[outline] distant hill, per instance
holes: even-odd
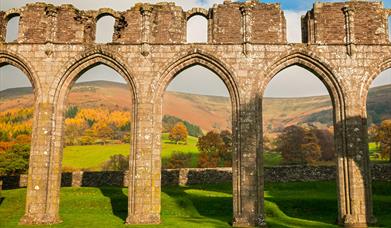
[[[264,98],[263,108],[265,111],[263,117],[264,125],[267,131],[277,131],[286,126],[293,124],[310,123],[322,127],[328,127],[332,125],[332,110],[331,101],[329,96],[317,96],[313,97],[293,98]],[[230,128],[231,112],[231,108],[229,98],[225,97],[199,95],[167,91],[164,96],[164,114],[174,116],[199,126],[205,131],[216,128],[221,130]],[[83,108],[88,107],[92,108],[103,107],[112,110],[129,110],[131,106],[130,93],[126,84],[104,81],[95,81],[79,83],[74,86],[69,96],[68,104],[78,106]],[[369,122],[379,123],[383,118],[391,118],[391,85],[376,87],[370,90],[368,103],[369,115]],[[33,102],[31,88],[16,88],[0,91],[0,107],[1,111],[8,109],[32,106]]]

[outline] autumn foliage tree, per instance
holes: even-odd
[[[302,163],[312,164],[319,159],[321,155],[317,137],[312,130],[306,129],[302,127],[293,125],[285,128],[279,136],[277,140],[277,150],[281,152],[283,159],[285,163],[293,163],[304,164]]]
[[[169,140],[177,144],[179,143],[177,142],[183,142],[186,144],[187,144],[187,140],[188,132],[186,126],[181,122],[179,122],[170,130],[169,135]]]
[[[380,149],[381,157],[384,159],[388,157],[391,163],[391,119],[389,119],[381,122],[380,126],[377,129],[377,135],[376,137],[379,143],[380,147]]]
[[[214,131],[210,131],[204,136],[200,137],[198,141],[197,146],[200,152],[198,162],[198,166],[202,168],[212,168],[220,166],[232,166],[232,134],[228,131],[223,131],[220,133]]]

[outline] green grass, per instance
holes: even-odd
[[[162,136],[162,152],[161,156],[163,160],[163,162],[167,162],[164,160],[166,160],[171,157],[172,153],[175,151],[186,153],[190,153],[192,156],[191,166],[193,167],[197,167],[198,157],[199,152],[197,146],[198,138],[190,136],[188,136],[187,144],[175,144],[171,142],[168,138],[168,133],[163,133]]]
[[[80,170],[99,171],[101,170],[101,165],[110,158],[110,156],[117,154],[121,154],[127,156],[130,152],[130,144],[108,144],[106,145],[95,145],[73,146],[68,146],[64,148],[63,163],[63,170],[66,171]],[[196,167],[197,163],[198,153],[199,153],[196,145],[198,140],[196,137],[188,136],[188,142],[186,145],[182,144],[175,144],[171,143],[168,139],[168,134],[162,134],[162,158],[165,159],[169,158],[174,151],[178,151],[192,154],[192,166]]]
[[[93,171],[100,171],[102,163],[109,159],[111,156],[116,154],[129,155],[130,151],[130,144],[113,144],[111,145],[96,145],[74,146],[68,146],[64,148],[63,163],[62,162],[63,170],[66,171],[79,170],[81,169]]]
[[[295,182],[291,183],[266,183],[265,194],[265,204],[266,220],[269,227],[334,227],[337,211],[336,187],[334,182]],[[147,226],[128,226],[132,227],[229,227],[232,217],[232,188],[230,184],[181,187],[164,187],[162,194],[162,224]],[[127,214],[127,189],[114,187],[89,188],[91,187],[75,188],[66,187],[61,189],[60,213],[63,223],[51,227],[86,227],[87,223],[89,227],[125,227],[123,224]],[[25,195],[26,189],[3,190],[4,198],[0,204],[0,227],[17,227],[18,221],[24,212]],[[373,186],[374,198],[374,212],[379,222],[378,227],[391,227],[391,182],[375,182]]]
[[[130,148],[130,144],[113,144],[109,145],[98,145],[76,146],[68,146],[64,148],[63,165],[64,171],[82,170],[100,171],[102,163],[109,159],[111,156],[116,154],[129,155]],[[198,139],[189,135],[187,144],[174,144],[168,140],[168,133],[162,133],[162,163],[166,162],[171,156],[174,151],[177,151],[185,153],[190,153],[192,156],[191,167],[197,167],[198,156],[199,152],[197,146]],[[282,162],[282,158],[280,153],[272,152],[264,152],[264,164],[266,167],[280,165]],[[374,156],[379,151],[374,143],[369,144],[370,157],[371,161],[377,163],[381,163],[388,162],[388,160],[383,160]],[[319,162],[319,165],[334,165],[334,162]]]
[[[264,165],[267,166],[276,166],[281,164],[282,162],[282,157],[280,153],[272,152],[265,151],[263,156],[264,160]]]
[[[370,161],[376,163],[387,163],[389,162],[389,158],[383,159],[380,157],[380,151],[376,143],[371,142],[368,146],[369,146],[369,151]]]

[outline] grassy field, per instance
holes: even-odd
[[[130,144],[113,144],[111,145],[98,145],[76,146],[69,146],[64,148],[63,165],[63,170],[66,171],[81,170],[81,169],[93,171],[101,171],[101,165],[113,155],[117,154],[121,154],[126,156],[129,155],[130,148]],[[162,134],[162,162],[166,163],[174,151],[189,153],[192,155],[192,167],[197,167],[198,156],[199,152],[197,146],[198,138],[189,136],[187,144],[173,144],[168,139],[168,134]],[[264,163],[266,167],[278,165],[282,163],[282,158],[280,153],[272,152],[264,152]],[[370,158],[372,162],[381,163],[388,162],[388,160],[383,160],[375,156],[378,150],[374,143],[369,143]],[[318,165],[334,165],[334,162],[319,162]]]
[[[266,183],[265,196],[265,201],[266,220],[269,227],[334,227],[337,211],[336,188],[334,182],[314,182],[302,183],[297,182],[293,183]],[[232,217],[232,197],[230,184],[183,187],[163,187],[162,192],[162,224],[149,227],[229,227]],[[85,227],[88,223],[88,227],[125,227],[123,224],[127,214],[127,190],[123,188],[110,187],[92,188],[68,188],[61,188],[60,215],[64,222],[50,227]],[[24,214],[25,189],[3,191],[3,199],[0,204],[0,227],[17,227],[18,220]],[[373,186],[374,196],[374,212],[379,222],[378,227],[391,227],[391,183],[375,182]],[[133,227],[146,227],[144,226],[129,226]]]
[[[66,171],[80,170],[81,169],[93,171],[97,171],[101,170],[101,165],[113,155],[117,154],[121,154],[127,156],[130,152],[130,144],[111,144],[109,145],[96,145],[74,146],[68,146],[64,148],[63,163],[63,170]],[[175,144],[171,143],[168,139],[168,134],[162,134],[162,158],[165,159],[169,158],[174,151],[178,151],[192,154],[192,163],[193,167],[196,167],[197,161],[198,150],[196,146],[198,140],[196,137],[188,136],[188,142],[186,145],[182,144]]]

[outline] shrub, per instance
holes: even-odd
[[[178,168],[190,168],[191,166],[192,153],[185,153],[177,151],[174,151],[171,156],[167,161],[163,163],[163,168],[173,169]]]
[[[120,154],[116,154],[111,156],[110,159],[103,163],[102,168],[103,171],[125,171],[129,169],[129,156],[125,156]]]

